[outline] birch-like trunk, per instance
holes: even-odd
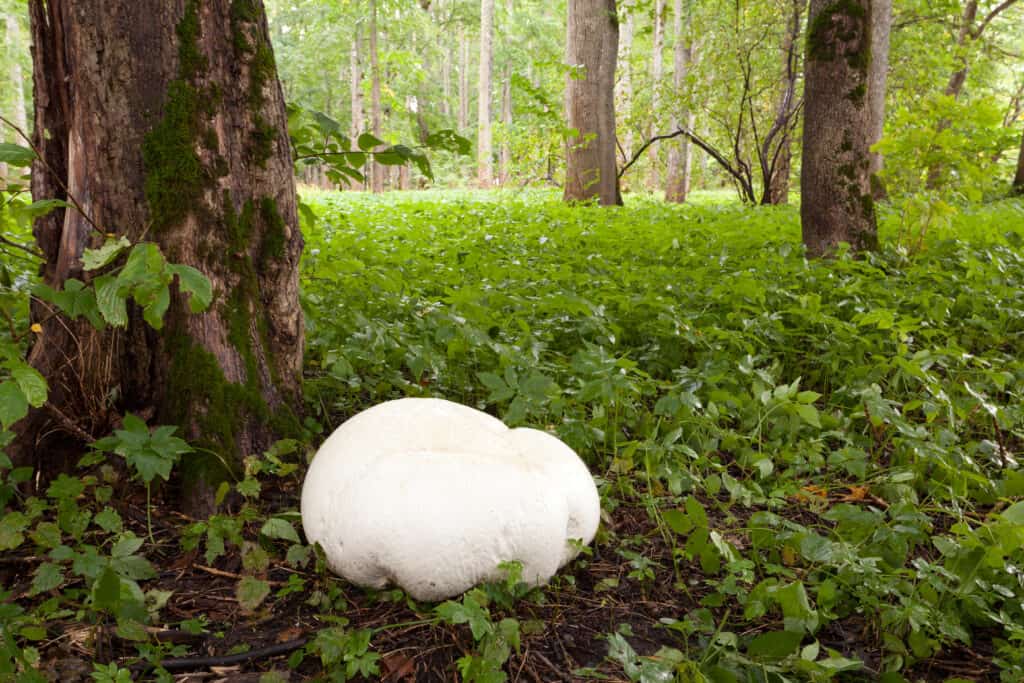
[[[882,138],[884,129],[890,37],[892,18],[892,0],[873,0],[872,11],[871,63],[869,72],[868,95],[870,118],[869,145],[874,145]],[[871,163],[870,171],[873,177],[882,171],[884,161],[881,153],[871,151]],[[880,180],[875,179],[873,186],[873,193],[876,199],[882,198],[885,194]]]
[[[477,124],[478,128],[477,151],[477,182],[480,187],[489,188],[493,185],[493,143],[491,113],[491,85],[493,66],[494,0],[482,0],[481,7],[480,41],[479,50],[478,107]]]
[[[692,158],[692,148],[689,137],[684,135],[669,143],[667,163],[666,201],[681,203],[686,201],[690,191]],[[692,58],[692,53],[689,20],[684,21],[684,0],[674,0],[674,10],[673,25],[675,42],[673,52],[674,60],[673,83],[675,97],[680,97],[683,90],[685,80]],[[684,126],[691,131],[695,121],[693,112],[676,104],[672,110],[670,129],[674,131]]]
[[[369,43],[371,70],[371,120],[372,134],[378,139],[382,139],[381,79],[378,49],[377,0],[370,0],[371,10],[369,32]],[[371,170],[370,187],[373,193],[383,193],[386,169],[382,165],[371,161]]]
[[[458,93],[459,97],[458,122],[459,133],[466,134],[469,126],[469,69],[470,43],[464,28],[460,28],[459,35],[459,72]]]
[[[660,92],[664,69],[663,64],[665,0],[655,0],[655,7],[652,46],[651,120],[648,129],[652,137],[659,132],[660,109],[661,101]],[[654,144],[649,148],[650,172],[648,178],[649,186],[653,191],[661,187],[659,160],[660,145]]]

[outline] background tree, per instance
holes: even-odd
[[[841,242],[847,242],[854,250],[877,249],[877,227],[869,180],[870,158],[868,147],[870,112],[867,104],[868,72],[870,53],[871,0],[850,0],[840,3],[829,0],[811,0],[806,55],[805,108],[801,181],[801,217],[803,240],[811,256],[832,254]]]
[[[1018,159],[1016,172],[1013,183],[1014,191],[1018,194],[1024,194],[1024,135],[1022,135],[1021,145]]]
[[[884,132],[886,95],[889,64],[890,38],[892,19],[892,0],[873,0],[872,8],[871,45],[871,62],[869,68],[868,103],[870,114],[870,123],[869,144],[874,145],[881,140]],[[885,198],[884,186],[876,176],[882,171],[883,157],[879,151],[872,151],[870,171],[872,175],[873,196],[877,199]]]
[[[683,0],[674,0],[673,17],[674,46],[673,51],[673,90],[678,94],[683,91],[688,70],[693,58],[691,16],[690,3]],[[692,159],[692,149],[688,136],[681,136],[678,142],[670,144],[667,161],[666,200],[673,202],[685,202],[690,190]],[[695,116],[689,107],[680,103],[673,106],[670,126],[673,131],[683,127],[692,130],[695,122]]]
[[[480,46],[478,89],[478,109],[477,182],[482,187],[490,187],[493,181],[491,106],[491,85],[493,66],[494,0],[481,0]]]
[[[615,152],[614,83],[618,44],[618,22],[614,0],[569,0],[568,6],[566,63],[581,69],[582,73],[570,73],[566,84],[567,124],[578,133],[568,143],[564,199],[569,202],[597,198],[602,205],[623,204],[619,191]]]
[[[32,313],[42,330],[28,357],[51,386],[47,407],[20,424],[18,456],[49,470],[62,444],[107,434],[127,411],[181,427],[186,437],[205,450],[184,459],[187,508],[200,512],[210,511],[213,482],[224,475],[222,461],[237,464],[242,455],[258,452],[283,435],[296,432],[303,339],[297,270],[301,248],[285,111],[262,3],[257,0],[215,0],[168,3],[155,0],[106,0],[89,3],[31,0],[35,94],[35,146],[39,154],[32,173],[33,198],[75,201],[80,210],[58,209],[35,224],[36,241],[45,259],[43,282],[55,290],[75,279],[93,282],[99,304],[125,324],[100,330],[37,305]],[[83,270],[82,250],[101,245],[108,235],[156,242],[170,261],[190,265],[204,273],[213,285],[213,306],[203,315],[189,315],[185,295],[175,292],[166,300],[136,292],[136,304],[121,312],[113,303],[119,290],[160,264],[149,256],[117,270]],[[163,328],[153,329],[152,322],[164,306]]]

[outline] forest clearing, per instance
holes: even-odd
[[[559,0],[551,3],[444,0],[0,0],[5,39],[0,66],[0,681],[386,681],[711,683],[1024,681],[1024,77],[1024,5],[1014,0]]]

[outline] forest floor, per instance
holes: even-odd
[[[1016,201],[964,207],[955,222],[941,229],[900,225],[896,209],[885,214],[886,249],[877,256],[817,263],[802,259],[795,208],[750,208],[706,202],[679,208],[644,200],[620,210],[564,207],[550,195],[425,194],[386,198],[328,194],[313,198],[318,224],[307,225],[302,298],[307,317],[307,436],[249,458],[244,477],[226,487],[216,516],[196,521],[173,511],[173,488],[155,489],[151,501],[123,461],[90,456],[75,477],[63,477],[27,500],[9,493],[0,526],[0,681],[35,673],[59,681],[198,680],[566,681],[1015,681],[1024,678],[1024,475],[1017,465],[1024,441],[1023,205]],[[333,577],[303,538],[297,512],[304,466],[326,434],[357,411],[393,397],[436,395],[486,410],[509,423],[546,427],[574,447],[595,474],[602,500],[602,525],[595,543],[543,588],[528,590],[512,578],[438,605],[414,602],[399,590],[366,591]]]

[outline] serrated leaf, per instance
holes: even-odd
[[[673,508],[674,509],[667,509],[662,511],[662,516],[669,528],[677,534],[685,536],[695,527],[690,518],[681,511]]]
[[[45,379],[37,370],[25,364],[21,364],[11,370],[12,377],[18,385],[27,401],[32,407],[41,407],[46,401],[48,394],[48,387]]]
[[[284,519],[274,517],[267,520],[261,528],[260,533],[263,536],[270,539],[279,539],[299,543],[300,539],[292,524]]]
[[[82,255],[83,268],[87,271],[95,270],[107,265],[113,261],[120,254],[132,245],[126,237],[122,236],[117,239],[109,239],[100,247],[96,249],[85,249]]]
[[[30,593],[34,595],[52,590],[58,587],[63,583],[64,575],[60,566],[54,563],[47,562],[40,565],[36,569],[32,583]]]
[[[109,324],[115,327],[125,327],[128,319],[127,312],[127,296],[122,290],[122,286],[117,277],[106,275],[98,278],[93,282],[96,293],[96,301],[97,307],[104,320]]]
[[[5,429],[9,429],[13,424],[27,415],[29,406],[26,396],[16,382],[8,380],[0,383],[0,424]]]
[[[182,264],[172,264],[168,266],[169,272],[177,276],[180,290],[189,294],[189,305],[191,312],[198,313],[206,310],[212,301],[213,294],[212,283],[202,272],[190,266]]]
[[[270,586],[268,582],[254,577],[246,576],[241,579],[236,590],[236,598],[243,610],[251,612],[255,610],[266,598],[270,592]]]

